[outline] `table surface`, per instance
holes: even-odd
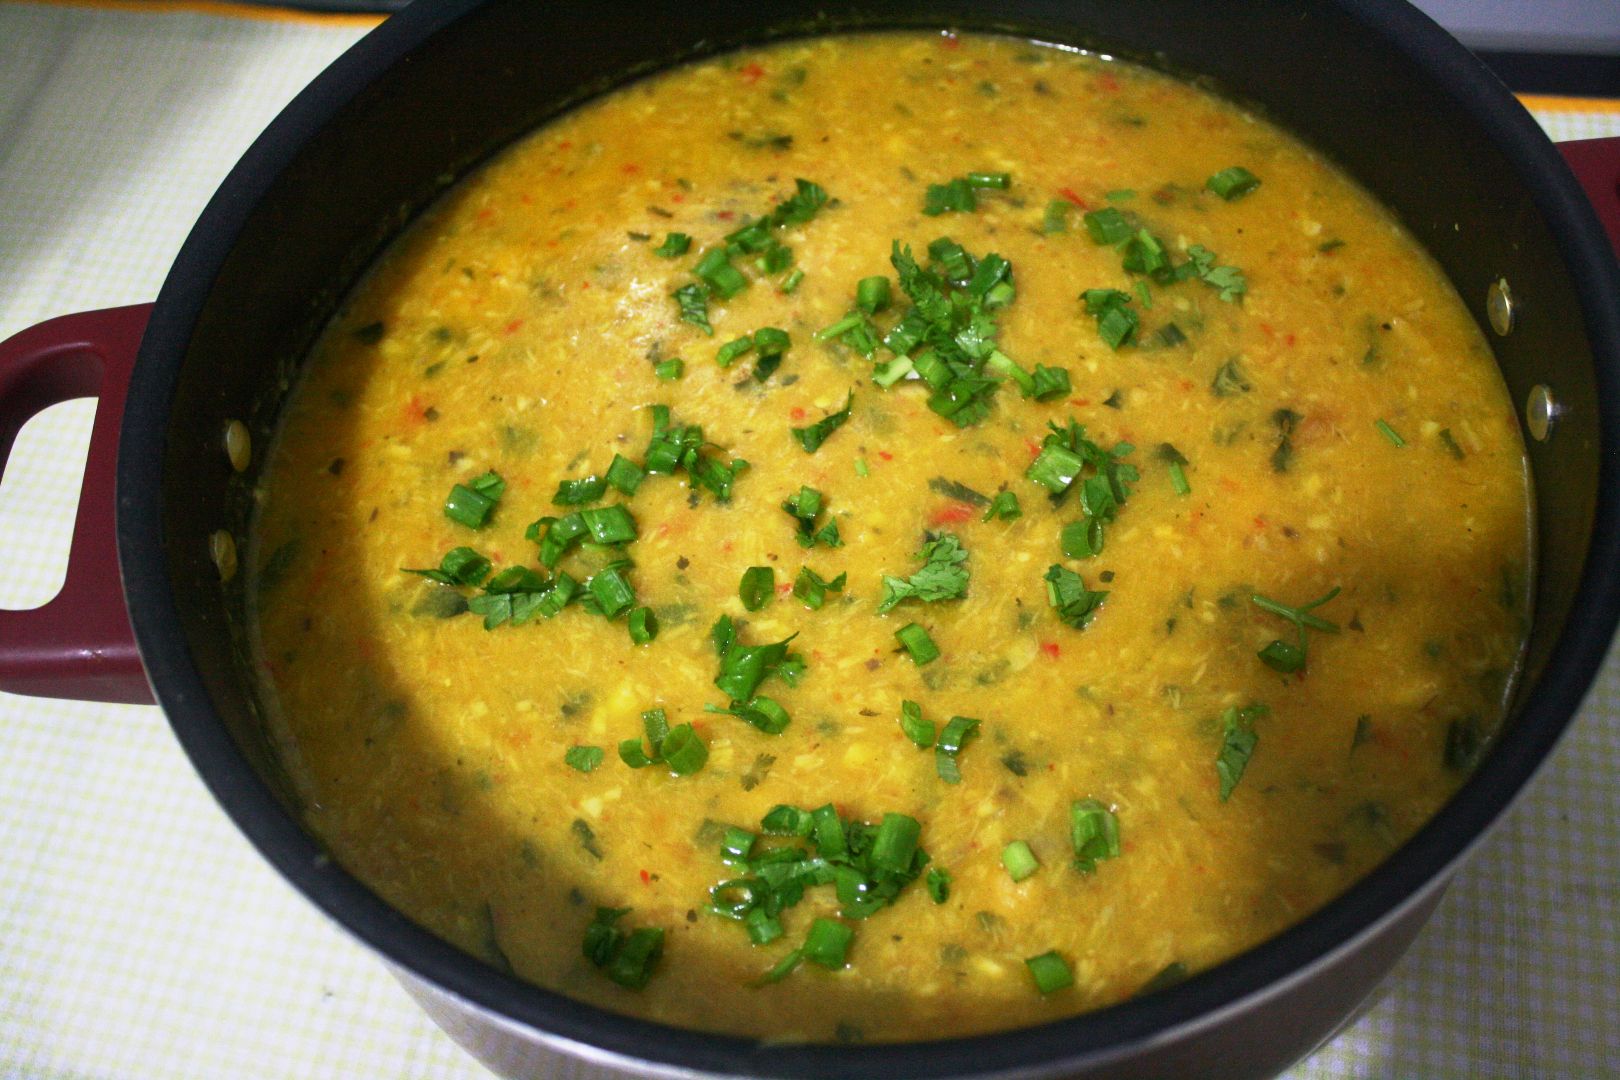
[[[426,1020],[377,962],[279,879],[231,826],[196,777],[156,709],[0,697],[0,1078],[368,1078],[463,1080],[489,1076]],[[253,17],[220,4],[103,3],[0,3],[0,338],[53,315],[151,299],[202,205],[252,138],[312,76],[375,23],[367,17]],[[1620,1077],[1620,861],[1616,833],[1620,802],[1620,663],[1613,655],[1567,737],[1535,783],[1458,876],[1435,918],[1359,1022],[1286,1075],[1291,1077]],[[60,404],[27,425],[0,487],[0,607],[25,608],[47,601],[61,584],[93,401]],[[1620,134],[1620,104],[1540,99],[1528,103],[1555,139]],[[596,1076],[583,1065],[559,1075]]]

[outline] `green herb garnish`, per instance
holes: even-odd
[[[1029,970],[1039,993],[1044,996],[1071,987],[1074,981],[1072,971],[1060,955],[1054,950],[1026,959],[1025,963]]]
[[[940,651],[925,628],[916,623],[910,623],[895,632],[896,637],[917,666],[923,666],[940,657]]]
[[[653,250],[655,255],[664,258],[676,258],[685,254],[689,250],[692,240],[689,235],[679,232],[669,232],[660,246]]]
[[[1045,576],[1049,605],[1055,610],[1060,620],[1075,629],[1084,629],[1092,619],[1108,594],[1107,590],[1089,590],[1080,575],[1058,564],[1052,564]]]
[[[882,578],[883,593],[878,609],[879,613],[886,612],[902,601],[912,599],[928,602],[962,598],[966,595],[969,581],[969,572],[965,565],[967,554],[954,534],[945,533],[925,543],[917,556],[925,565],[906,580],[887,575]]]
[[[1173,487],[1178,495],[1185,496],[1191,494],[1191,488],[1184,471],[1189,461],[1176,447],[1168,443],[1160,443],[1156,451],[1156,457],[1167,466]]]
[[[824,498],[820,492],[807,486],[802,486],[798,493],[781,504],[783,510],[796,520],[797,526],[795,536],[801,547],[810,548],[818,543],[835,548],[843,545],[836,521],[830,520],[819,528],[817,524],[823,510]]]
[[[1252,704],[1244,708],[1228,707],[1222,714],[1222,744],[1215,764],[1220,786],[1220,800],[1226,801],[1240,780],[1258,742],[1258,736],[1253,730],[1254,723],[1266,715],[1270,710],[1262,704]]]
[[[685,776],[700,770],[707,761],[708,753],[707,747],[689,723],[670,728],[665,711],[660,708],[646,711],[642,715],[645,737],[645,746],[641,738],[623,740],[619,746],[619,755],[625,764],[635,769],[644,768],[656,763],[665,763],[672,775]]]
[[[1115,351],[1134,341],[1140,324],[1139,316],[1131,306],[1131,298],[1129,294],[1117,289],[1089,289],[1081,294],[1088,315],[1096,317],[1099,336]]]
[[[1011,491],[1001,491],[989,503],[981,521],[988,522],[994,519],[1015,520],[1023,514],[1016,494]]]
[[[814,453],[832,433],[849,420],[851,414],[853,401],[853,389],[848,392],[845,404],[841,410],[829,414],[821,420],[807,427],[791,429],[794,437],[800,444],[806,453]]]
[[[928,749],[934,746],[936,738],[936,731],[934,723],[923,718],[920,705],[915,701],[903,700],[901,706],[900,727],[908,739],[921,749]]]
[[[739,585],[739,598],[747,611],[752,612],[758,611],[774,594],[775,582],[774,568],[765,566],[754,566],[747,569],[742,576]]]
[[[462,546],[453,549],[444,555],[437,569],[405,569],[404,572],[419,575],[444,585],[459,586],[477,586],[491,573],[492,565],[490,560],[469,547]]]
[[[615,926],[619,919],[630,912],[629,908],[618,909],[599,907],[593,921],[586,929],[583,948],[585,956],[613,982],[630,989],[639,989],[645,986],[662,953],[664,930],[657,928],[638,928],[626,934]]]
[[[955,784],[960,782],[961,776],[957,759],[961,751],[969,740],[975,736],[980,725],[980,720],[954,715],[940,733],[935,746],[936,773],[947,783]]]
[[[1039,863],[1028,843],[1020,838],[1005,845],[1001,853],[1001,860],[1004,868],[1014,883],[1022,882],[1034,874],[1039,867]]]
[[[505,482],[495,471],[488,471],[466,485],[458,484],[454,485],[444,505],[444,514],[458,523],[478,530],[485,525],[505,490]]]
[[[1257,593],[1251,595],[1251,602],[1264,610],[1287,619],[1295,624],[1297,632],[1297,644],[1274,640],[1258,652],[1260,659],[1275,670],[1289,675],[1305,668],[1307,656],[1307,628],[1326,633],[1339,633],[1338,625],[1309,613],[1314,609],[1327,603],[1339,594],[1341,588],[1336,586],[1316,600],[1297,607],[1292,607]]]
[[[793,587],[793,595],[799,599],[811,610],[818,610],[823,606],[827,592],[842,592],[847,579],[847,573],[841,573],[831,580],[824,579],[809,567],[805,566],[801,568]]]
[[[568,766],[582,773],[589,773],[599,766],[605,757],[605,751],[598,746],[577,745],[571,747],[565,752],[564,759]]]
[[[1121,852],[1117,817],[1097,799],[1089,798],[1070,803],[1070,839],[1075,855],[1074,866],[1083,873],[1094,873],[1097,862],[1117,857]]]
[[[1226,201],[1233,201],[1251,192],[1260,186],[1260,181],[1253,173],[1241,166],[1231,166],[1217,172],[1208,178],[1205,185],[1208,189]]]

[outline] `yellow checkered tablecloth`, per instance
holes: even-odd
[[[234,830],[199,783],[160,715],[154,709],[0,697],[0,1076],[17,1080],[366,1077],[447,1080],[488,1076],[428,1022],[377,963],[285,885]],[[318,18],[248,19],[221,5],[151,2],[80,6],[0,2],[0,338],[56,314],[152,299],[198,211],[252,138],[310,78],[366,31],[367,20]],[[1433,921],[1362,1019],[1288,1076],[1293,1080],[1333,1077],[1620,1077],[1620,783],[1620,663],[1612,658],[1569,735],[1530,792],[1461,873]],[[44,602],[60,587],[93,402],[58,405],[27,426],[0,489],[0,607],[21,608]],[[1620,134],[1620,111],[1568,101],[1530,101],[1555,139]]]

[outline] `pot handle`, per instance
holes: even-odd
[[[1557,146],[1591,201],[1617,255],[1620,255],[1620,137],[1561,142]]]
[[[98,397],[65,583],[59,593],[42,607],[21,611],[0,609],[0,690],[18,694],[149,705],[153,698],[141,664],[123,600],[115,541],[115,468],[120,425],[131,375],[152,304],[142,304],[62,316],[31,327],[0,343],[0,474],[25,421],[53,404],[82,397]]]

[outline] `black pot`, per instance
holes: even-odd
[[[1390,0],[1023,0],[990,6],[955,0],[837,0],[787,13],[735,0],[600,5],[573,0],[423,0],[369,35],[298,96],[243,157],[199,220],[152,309],[129,390],[118,454],[116,531],[125,598],[147,678],[197,769],[240,829],[299,891],[388,960],[441,1026],[488,1063],[511,1076],[551,1075],[558,1052],[662,1076],[1265,1076],[1308,1054],[1346,1020],[1416,935],[1457,863],[1509,805],[1557,740],[1602,661],[1620,609],[1615,456],[1620,425],[1620,273],[1593,211],[1555,150],[1521,107],[1478,61],[1415,10]],[[1275,939],[1166,991],[1063,1021],[1006,1034],[891,1046],[776,1046],[659,1026],[590,1007],[503,975],[410,922],[331,860],[297,822],[262,733],[241,635],[240,580],[222,589],[208,540],[218,528],[244,535],[250,500],[219,447],[220,431],[234,417],[265,439],[302,358],[346,291],[392,236],[452,181],[538,122],[623,81],[674,62],[776,37],[872,26],[997,30],[1098,49],[1196,77],[1299,134],[1383,199],[1437,258],[1483,326],[1492,284],[1509,284],[1515,324],[1504,337],[1489,330],[1513,400],[1526,403],[1546,388],[1551,437],[1528,439],[1538,498],[1538,580],[1526,672],[1507,724],[1478,771],[1426,827],[1352,890]],[[108,687],[134,670],[132,656],[79,651],[77,663],[99,668]],[[48,648],[0,674],[50,667]]]

